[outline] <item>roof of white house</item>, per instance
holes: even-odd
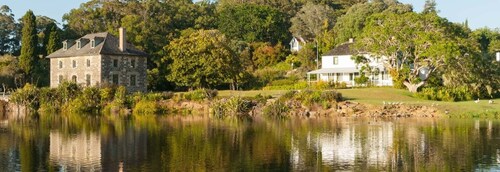
[[[80,48],[78,48],[76,43],[70,46],[69,43],[67,49],[62,48],[47,56],[47,58],[68,57],[80,56],[103,55],[117,55],[140,56],[149,56],[146,53],[136,48],[131,44],[127,42],[126,51],[120,51],[119,44],[119,38],[107,32],[88,34],[75,41],[84,40]],[[95,47],[91,47],[91,43],[90,40],[97,40]],[[69,39],[65,41],[70,41]]]
[[[323,68],[321,69],[315,70],[307,73],[310,74],[318,74],[335,73],[352,73],[359,72],[359,69],[353,68]]]
[[[319,74],[336,73],[355,73],[360,71],[360,69],[358,68],[352,67],[348,67],[350,68],[324,68],[308,72],[308,74]],[[378,68],[380,72],[381,71],[385,71],[385,68],[382,66],[370,66],[373,68]]]
[[[354,53],[352,49],[349,47],[354,43],[344,43],[325,53],[323,56],[328,56],[345,55],[352,55]]]
[[[294,38],[295,39],[299,42],[302,43],[306,43],[306,41],[300,36],[294,36],[292,40],[292,42]]]

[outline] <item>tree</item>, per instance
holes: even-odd
[[[2,55],[4,56],[0,56],[0,83],[3,85],[0,85],[2,87],[2,91],[6,89],[6,87],[13,88],[17,87],[18,82],[20,78],[20,70],[17,64],[17,61],[15,57],[10,55]]]
[[[8,54],[12,54],[18,50],[19,42],[19,41],[16,36],[16,34],[18,27],[15,22],[14,16],[11,11],[11,10],[8,6],[4,5],[0,7],[0,55]]]
[[[284,14],[276,9],[269,7],[270,6],[254,5],[249,4],[245,5],[228,6],[221,11],[218,16],[218,27],[220,31],[230,38],[250,42],[271,42],[273,45],[280,41],[289,39],[290,35],[287,30],[290,25],[286,19]]]
[[[231,47],[230,42],[232,42],[217,30],[199,30],[189,35],[181,37],[172,41],[165,49],[169,54],[162,59],[163,63],[169,61],[170,65],[168,67],[169,74],[166,79],[175,83],[179,86],[183,86],[193,88],[211,88],[226,83],[237,84],[238,80],[238,73],[241,68],[235,52]]]
[[[308,3],[303,6],[297,14],[291,19],[291,23],[290,32],[295,36],[300,36],[309,41],[313,40],[325,30],[329,30],[333,27],[334,21],[334,10],[328,6],[324,5],[317,5],[312,3]]]
[[[422,12],[425,13],[437,13],[436,5],[437,5],[435,1],[436,0],[426,0],[425,3],[424,7]]]
[[[356,41],[356,47],[363,48],[378,58],[383,60],[386,67],[395,81],[401,81],[403,85],[407,87],[410,92],[417,92],[418,88],[424,85],[429,77],[437,70],[445,65],[450,59],[459,58],[463,58],[465,54],[463,45],[459,44],[460,35],[456,35],[450,22],[440,17],[435,13],[424,14],[410,13],[398,14],[387,12],[372,16],[363,31],[361,37],[361,41]]]
[[[46,55],[50,54],[61,48],[60,37],[60,33],[59,29],[55,23],[53,23],[49,25],[48,24],[45,30],[46,39],[44,41],[44,45],[46,53]]]
[[[150,74],[160,75],[166,72],[158,68],[161,64],[161,58],[165,55],[163,51],[163,47],[169,44],[170,40],[180,37],[181,31],[190,28],[198,28],[203,29],[216,27],[214,3],[210,2],[200,2],[195,4],[190,0],[169,0],[155,1],[151,0],[143,1],[134,0],[120,1],[110,1],[92,0],[82,4],[79,8],[75,9],[64,15],[63,20],[67,22],[64,31],[69,37],[65,35],[60,36],[64,38],[78,37],[90,33],[107,31],[113,34],[117,34],[119,26],[127,28],[127,40],[139,49],[144,51],[150,55],[148,62],[148,69]],[[149,79],[161,79],[159,80],[150,80],[149,87],[163,90],[171,84],[161,80],[165,77],[148,76]],[[159,84],[154,86],[150,84]]]
[[[33,78],[34,74],[33,72],[37,64],[38,60],[36,49],[38,44],[38,40],[36,28],[36,20],[35,16],[31,10],[30,10],[23,16],[22,21],[23,26],[22,28],[21,53],[19,57],[19,65],[21,69],[26,77],[26,79],[30,78],[32,80],[29,82],[33,82]]]
[[[265,67],[274,65],[280,62],[285,60],[286,56],[285,48],[280,44],[273,46],[268,43],[253,43],[253,46],[255,49],[252,54],[253,64],[255,65],[254,68],[258,68],[260,69]]]
[[[355,4],[348,10],[346,14],[338,18],[337,22],[335,23],[333,36],[335,41],[334,45],[338,45],[347,41],[351,38],[357,38],[362,33],[368,19],[372,15],[381,13],[385,11],[401,14],[409,12],[413,12],[411,6],[403,4],[396,2],[387,2],[379,0],[380,1],[373,1],[365,3]]]

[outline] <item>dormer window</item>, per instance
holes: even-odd
[[[95,48],[95,40],[93,38],[91,41],[91,48]]]
[[[81,41],[77,41],[77,49],[80,49],[81,47]]]
[[[65,51],[69,49],[69,48],[75,44],[75,41],[73,40],[66,40],[62,42],[63,44],[63,50]]]

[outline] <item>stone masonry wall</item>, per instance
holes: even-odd
[[[126,86],[128,92],[138,92],[136,91],[147,92],[147,60],[145,57],[129,56],[121,56],[107,55],[103,55],[101,60],[102,68],[101,74],[103,83],[112,83],[112,74],[118,74],[119,78],[119,85]],[[135,86],[130,83],[131,75],[136,75],[136,82]],[[118,67],[113,67],[113,60],[118,60]],[[132,67],[131,63],[134,58],[135,62],[135,67]]]
[[[59,86],[59,76],[63,76],[63,80],[71,81],[73,76],[77,76],[77,83],[86,86],[86,75],[91,74],[91,85],[94,86],[102,84],[108,84],[112,83],[112,74],[118,74],[119,78],[119,85],[124,85],[130,93],[139,91],[143,92],[147,91],[147,60],[145,57],[127,56],[101,55],[95,56],[81,56],[73,57],[51,58],[50,61],[50,86],[53,88]],[[131,86],[130,80],[131,75],[136,75],[136,84]],[[118,67],[113,67],[113,60],[118,59]],[[132,59],[135,59],[135,67],[132,67]],[[90,66],[87,66],[87,59],[90,59]],[[58,62],[62,62],[62,67],[61,69]],[[73,61],[77,62],[74,68],[73,66]]]
[[[82,56],[72,57],[50,58],[50,86],[53,88],[59,86],[59,75],[63,76],[63,80],[68,80],[69,82],[72,78],[72,76],[76,76],[78,84],[86,85],[86,75],[90,73],[91,79],[91,86],[99,85],[101,80],[101,55],[95,56]],[[90,60],[90,66],[87,65],[87,59]],[[58,62],[62,62],[62,67],[61,69]],[[73,61],[77,62],[74,68],[73,66]]]

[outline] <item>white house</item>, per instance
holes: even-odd
[[[290,42],[290,47],[292,52],[297,52],[306,44],[305,40],[301,37],[293,37],[291,41]]]
[[[500,62],[500,51],[498,52],[496,52],[496,61],[499,62]]]
[[[343,82],[347,84],[347,86],[357,86],[353,79],[359,76],[362,64],[357,65],[351,57],[356,54],[351,47],[354,44],[352,39],[348,42],[340,45],[326,53],[322,56],[322,65],[321,69],[315,70],[307,73],[308,77],[308,81],[311,82],[311,75],[316,75],[316,81],[336,82],[341,83]],[[389,74],[388,70],[386,70],[383,64],[382,60],[372,57],[368,52],[362,55],[369,60],[369,65],[372,69],[376,71],[366,75],[371,83],[376,86],[392,86],[393,84],[391,76]]]

